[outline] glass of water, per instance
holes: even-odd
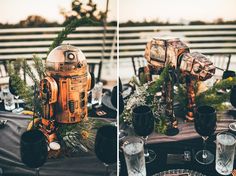
[[[234,160],[235,148],[236,140],[234,135],[228,132],[221,132],[223,133],[219,133],[216,138],[217,142],[216,151],[216,162],[215,164],[216,170],[219,174],[224,175],[230,175],[233,169]]]
[[[10,111],[14,110],[15,108],[14,96],[11,94],[8,87],[4,87],[2,91],[2,98],[4,101],[4,106],[5,110]]]
[[[97,82],[99,83],[95,84],[94,88],[92,90],[92,104],[97,104],[101,105],[102,101],[102,97],[103,83],[101,82]]]
[[[124,154],[127,167],[128,175],[131,176],[146,176],[146,170],[144,152],[144,143],[142,139],[137,137],[133,137],[129,138],[124,142],[123,147]]]

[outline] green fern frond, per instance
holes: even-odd
[[[86,24],[95,24],[98,22],[95,22],[92,20],[86,17],[84,17],[80,19],[75,19],[70,22],[58,35],[57,38],[55,38],[48,51],[47,54],[48,55],[53,49],[62,44],[62,42],[66,39],[69,34],[76,30],[76,27],[81,26],[81,24],[85,25]]]
[[[33,65],[35,69],[36,69],[40,80],[44,78],[42,77],[45,77],[45,67],[43,63],[43,59],[37,56],[38,55],[33,55],[33,61],[34,61]]]

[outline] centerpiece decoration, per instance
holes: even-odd
[[[49,153],[49,157],[57,157],[61,154],[69,154],[72,152],[82,151],[87,152],[93,149],[95,137],[95,129],[104,123],[92,119],[88,119],[87,100],[88,102],[88,91],[91,90],[94,84],[93,73],[89,73],[87,67],[87,62],[85,56],[79,48],[69,45],[61,45],[63,41],[67,38],[67,35],[73,32],[81,24],[90,24],[94,22],[87,18],[83,18],[79,20],[76,19],[71,21],[58,35],[53,42],[49,49],[46,61],[36,55],[32,57],[33,64],[30,65],[25,59],[21,59],[14,61],[8,63],[8,71],[11,82],[11,86],[15,87],[19,96],[25,101],[25,109],[30,111],[22,112],[25,114],[33,115],[33,119],[30,122],[27,130],[34,128],[40,129],[46,137],[50,149]],[[27,84],[27,79],[31,79],[35,85],[34,87]]]
[[[131,81],[137,88],[133,95],[132,94],[126,102],[125,112],[121,116],[121,121],[130,123],[132,119],[131,113],[133,108],[137,105],[144,104],[151,106],[156,117],[156,131],[160,133],[166,133],[164,134],[174,135],[178,133],[178,126],[173,107],[175,101],[179,103],[179,108],[186,111],[185,118],[186,121],[193,121],[196,108],[199,105],[212,103],[213,106],[222,107],[222,103],[229,97],[228,93],[223,95],[217,93],[219,89],[223,89],[235,84],[236,84],[235,77],[220,81],[211,88],[207,90],[202,90],[202,81],[209,79],[215,74],[215,67],[211,61],[203,54],[196,52],[191,53],[190,50],[185,43],[178,39],[171,39],[155,38],[146,44],[145,57],[148,63],[147,66],[139,69],[138,79],[134,77]],[[160,75],[156,81],[152,79],[152,75]]]
[[[43,103],[43,113],[41,125],[41,130],[48,139],[49,143],[57,141],[56,132],[56,127],[55,123],[64,124],[72,124],[81,122],[83,120],[88,120],[87,115],[88,114],[87,107],[87,93],[91,88],[92,82],[90,74],[87,70],[87,62],[85,57],[83,53],[77,48],[73,46],[69,45],[61,45],[52,50],[49,54],[46,60],[46,75],[40,82],[40,97]]]

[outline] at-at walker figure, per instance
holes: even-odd
[[[176,133],[178,130],[177,121],[174,114],[173,107],[173,96],[174,76],[174,72],[178,69],[183,77],[186,79],[186,83],[188,100],[188,105],[187,107],[188,111],[185,118],[189,121],[194,121],[194,113],[196,109],[194,87],[194,81],[204,81],[210,78],[214,75],[215,71],[215,67],[212,62],[207,59],[207,57],[200,53],[196,52],[191,53],[187,45],[183,42],[177,38],[171,39],[154,38],[149,42],[147,43],[145,51],[145,57],[148,63],[148,66],[144,70],[151,73],[149,75],[158,73],[164,68],[168,66],[170,67],[169,72],[171,78],[165,81],[162,87],[162,98],[166,107],[165,110],[165,114],[168,118],[167,131],[173,131],[169,133]],[[152,78],[150,76],[149,80]]]

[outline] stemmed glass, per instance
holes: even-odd
[[[142,105],[135,107],[132,112],[132,117],[133,115],[132,122],[134,130],[135,133],[140,136],[144,139],[144,146],[146,146],[147,140],[149,135],[153,132],[154,128],[154,117],[152,111],[150,107],[145,105]],[[146,163],[150,163],[155,160],[156,156],[156,153],[152,150],[146,148],[148,147],[145,147],[145,149],[144,154]]]
[[[233,86],[230,93],[230,101],[232,105],[236,108],[236,86]]]
[[[103,84],[102,82],[98,82],[98,84],[97,82],[92,90],[92,104],[99,104],[95,107],[100,107],[102,102],[102,96]]]
[[[117,86],[114,86],[112,90],[111,97],[111,102],[114,107],[117,108]],[[122,94],[123,93],[119,90],[118,94],[119,98],[119,116],[124,110],[124,102]]]
[[[206,141],[210,135],[211,135],[215,132],[216,126],[216,120],[217,122],[216,115],[216,111],[213,107],[209,106],[201,106],[197,108],[194,124],[195,124],[195,129],[198,134],[201,135],[201,136],[203,140],[203,150],[198,151],[195,156],[195,158],[198,163],[206,165],[212,163],[214,160],[214,156],[210,151],[206,150]]]
[[[109,175],[108,170],[108,166],[111,164],[115,164],[113,163],[117,162],[117,128],[116,126],[108,125],[104,125],[98,129],[95,140],[95,153],[98,159],[103,162],[106,168],[106,175]]]
[[[5,110],[10,111],[14,110],[15,109],[14,98],[12,94],[10,92],[8,87],[4,87],[2,90],[2,94],[4,102],[4,106]]]
[[[230,102],[232,105],[232,106],[236,108],[236,85],[235,85],[231,88],[230,95]],[[229,109],[229,114],[234,116],[235,118],[236,114],[236,110],[234,109],[230,110]],[[231,125],[235,126],[233,127],[236,128],[236,122],[232,122]]]
[[[88,97],[88,101],[87,106],[90,111],[92,108],[92,89],[94,88],[96,81],[95,76],[93,72],[90,72],[91,80],[91,86],[89,87],[91,87],[89,91],[87,93]]]
[[[21,159],[23,163],[27,166],[31,168],[35,168],[36,172],[36,176],[39,176],[39,167],[40,167],[46,162],[48,154],[47,145],[47,143],[44,135],[40,130],[34,129],[33,130],[27,131],[22,134],[20,142],[20,147]]]
[[[24,110],[22,109],[24,108],[19,107],[19,103],[18,98],[19,100],[18,90],[13,86],[12,85],[12,80],[10,77],[9,82],[9,90],[11,94],[13,94],[17,102],[16,103],[17,108],[12,111],[14,113],[19,113]]]
[[[236,75],[236,73],[234,71],[230,70],[227,70],[223,72],[223,74],[222,79],[226,79],[230,77],[235,77]]]

